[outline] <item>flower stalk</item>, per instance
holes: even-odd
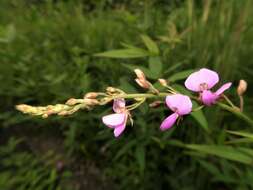
[[[132,116],[130,112],[141,105],[149,99],[154,99],[150,105],[150,107],[157,107],[163,102],[160,100],[165,98],[165,102],[167,106],[173,113],[166,118],[162,123],[160,127],[162,131],[169,129],[175,124],[181,122],[183,116],[215,104],[224,110],[228,111],[246,122],[253,127],[253,120],[242,112],[243,106],[242,94],[246,91],[247,86],[245,81],[241,82],[237,90],[240,98],[240,108],[234,105],[232,101],[223,93],[231,87],[232,83],[226,83],[219,88],[216,92],[212,92],[211,89],[219,80],[219,75],[215,72],[205,68],[191,74],[185,81],[185,85],[187,89],[198,93],[195,97],[195,95],[187,96],[179,93],[169,85],[165,79],[158,79],[161,86],[165,88],[165,92],[158,91],[146,78],[145,74],[140,69],[136,69],[135,72],[137,77],[135,80],[139,86],[147,90],[147,93],[137,93],[129,94],[120,89],[112,87],[107,87],[105,92],[89,92],[81,99],[70,98],[65,104],[61,104],[42,106],[32,106],[24,104],[18,105],[15,108],[23,113],[46,118],[51,115],[67,116],[84,109],[90,110],[97,106],[105,105],[113,101],[113,109],[114,113],[107,115],[102,118],[104,124],[108,127],[114,129],[114,136],[116,137],[120,136],[125,129],[128,121],[133,124]],[[201,105],[196,108],[192,109],[192,100],[198,101]],[[126,105],[126,99],[132,99],[132,104]],[[225,103],[220,102],[221,98],[225,100]]]

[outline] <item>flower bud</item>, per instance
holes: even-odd
[[[161,105],[162,102],[160,101],[155,101],[151,103],[150,102],[149,107],[155,108]]]
[[[138,85],[143,88],[148,89],[150,88],[150,83],[148,81],[139,79],[136,78],[135,80]]]
[[[117,92],[116,88],[112,87],[107,87],[106,90],[108,93],[113,93]]]
[[[168,85],[167,81],[164,79],[160,79],[162,78],[158,79],[159,82],[162,86],[167,87]]]
[[[240,96],[242,96],[245,92],[247,89],[247,82],[246,81],[242,79],[241,81],[240,79],[237,89],[237,94]]]
[[[84,100],[86,98],[91,99],[95,99],[98,95],[98,93],[94,92],[90,92],[86,94],[85,93]]]
[[[134,71],[138,79],[142,80],[146,80],[145,74],[139,69],[135,69]]]
[[[99,104],[99,101],[95,99],[90,99],[86,98],[85,100],[84,98],[84,103],[89,106],[99,105],[97,104]]]
[[[69,98],[71,99],[67,100],[68,101],[64,104],[72,106],[73,105],[77,104],[77,100],[74,98]]]
[[[61,111],[57,114],[60,116],[64,116],[69,115],[68,111],[64,110],[62,111]]]

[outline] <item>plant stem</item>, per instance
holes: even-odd
[[[217,105],[223,109],[228,111],[232,113],[239,118],[243,120],[253,127],[253,120],[243,113],[236,107],[231,107],[223,103],[218,102]],[[149,98],[166,97],[168,95],[170,95],[170,93],[166,93],[152,94],[148,93],[148,94],[143,93],[140,93],[136,94],[122,94],[114,96],[113,99],[118,98],[124,98],[128,99],[135,98]],[[196,97],[192,97],[190,98],[197,99]]]
[[[243,113],[239,110],[235,108],[233,108],[225,104],[219,102],[219,103],[216,104],[223,109],[228,111],[232,113],[238,117],[246,122],[253,127],[253,120]]]
[[[152,94],[141,93],[137,94],[122,94],[113,96],[113,99],[118,98],[124,98],[128,99],[135,98],[153,98],[162,97],[166,97],[166,96],[171,94],[169,93],[164,93]]]

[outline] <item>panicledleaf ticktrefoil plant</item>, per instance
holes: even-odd
[[[194,92],[198,92],[198,96],[193,96],[195,95],[188,96],[178,92],[164,79],[158,79],[158,81],[164,90],[160,91],[148,80],[143,72],[139,69],[135,69],[134,71],[136,75],[135,81],[140,87],[148,91],[145,93],[140,93],[130,94],[120,89],[112,87],[107,87],[105,92],[89,92],[80,99],[71,98],[64,104],[60,104],[44,106],[32,106],[24,104],[18,105],[15,107],[21,112],[32,115],[40,116],[44,118],[54,114],[62,116],[70,115],[80,110],[85,109],[90,110],[96,106],[101,106],[113,102],[113,106],[112,108],[114,113],[104,116],[101,119],[106,126],[114,130],[114,136],[117,137],[121,136],[127,126],[128,120],[133,126],[133,121],[130,112],[131,111],[134,115],[133,110],[137,108],[149,99],[152,99],[152,103],[149,104],[151,108],[158,107],[163,101],[172,112],[160,125],[160,130],[164,131],[171,128],[174,124],[179,124],[183,116],[190,114],[194,111],[201,109],[206,106],[216,105],[232,113],[236,116],[244,120],[253,127],[253,120],[243,113],[243,95],[247,87],[246,81],[241,80],[237,89],[237,93],[240,99],[240,107],[235,106],[229,98],[223,94],[232,86],[231,82],[223,84],[217,91],[213,92],[211,90],[219,81],[219,76],[216,72],[203,67],[202,69],[189,75],[184,84],[187,89]],[[203,105],[198,108],[193,109],[192,100],[198,101]],[[131,104],[126,105],[129,99],[131,99]]]

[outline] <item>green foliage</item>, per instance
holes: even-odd
[[[41,158],[38,158],[34,155],[26,151],[18,151],[17,146],[23,141],[19,139],[10,138],[7,144],[0,146],[0,165],[1,169],[0,174],[0,189],[10,190],[14,189],[21,190],[34,190],[34,189],[38,190],[51,189],[51,190],[55,189],[60,190],[65,189],[59,185],[61,180],[62,180],[70,174],[66,172],[60,176],[56,169],[49,165],[50,161],[52,158],[52,154],[48,153]]]

